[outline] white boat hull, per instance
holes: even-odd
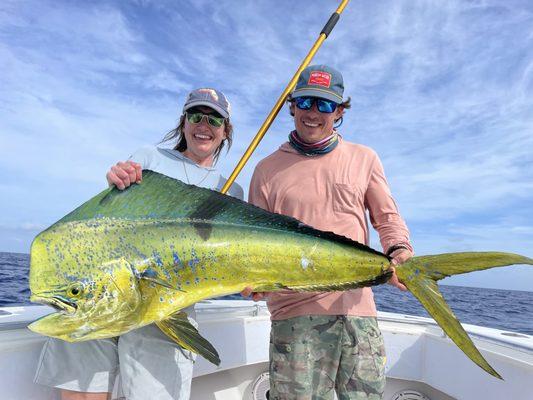
[[[396,396],[399,392],[407,390],[424,394],[429,400],[468,399],[500,400],[504,399],[529,400],[533,398],[528,387],[533,378],[533,337],[486,328],[464,325],[488,361],[506,380],[501,381],[489,375],[474,364],[445,336],[440,328],[430,319],[386,313],[379,313],[379,323],[384,336],[387,349],[387,386],[384,399],[424,399],[416,394]],[[247,301],[226,301],[216,300],[197,304],[197,316],[201,332],[219,351],[222,362],[217,368],[200,357],[196,363],[192,389],[192,400],[254,399],[254,389],[256,398],[265,398],[267,377],[260,375],[268,371],[269,315],[264,304]],[[0,400],[18,399],[58,399],[56,390],[33,384],[33,377],[42,345],[45,338],[29,331],[25,325],[37,318],[50,312],[50,308],[42,306],[0,308],[0,383],[2,388]]]

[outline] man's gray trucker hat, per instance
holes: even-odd
[[[343,97],[344,87],[342,74],[335,69],[326,65],[312,65],[314,66],[309,66],[303,70],[298,79],[295,89],[292,94],[292,98],[301,97],[315,97],[322,98],[333,101],[338,104],[343,103]]]

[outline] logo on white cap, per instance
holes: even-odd
[[[215,90],[208,88],[203,88],[198,90],[198,92],[202,93],[206,93],[216,102],[218,102],[219,99],[217,94]]]

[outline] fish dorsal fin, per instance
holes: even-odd
[[[214,224],[223,223],[251,226],[257,228],[287,231],[347,244],[381,255],[383,254],[343,236],[337,235],[331,232],[324,232],[306,225],[294,218],[269,212],[228,195],[222,194],[216,191],[191,185],[150,170],[143,170],[143,183],[131,185],[127,190],[119,190],[114,187],[107,189],[91,199],[61,219],[58,223],[103,218],[109,218],[133,220],[143,219],[188,220],[196,229],[200,237],[205,240],[209,239]]]
[[[172,315],[168,318],[162,321],[156,322],[157,326],[168,336],[183,348],[198,354],[217,366],[220,364],[220,359],[217,351],[207,340],[200,335],[198,331],[189,321],[185,312],[179,312]]]

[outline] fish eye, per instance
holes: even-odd
[[[83,284],[79,283],[74,283],[76,284],[72,284],[67,290],[67,294],[72,297],[78,297],[82,294],[84,289]]]

